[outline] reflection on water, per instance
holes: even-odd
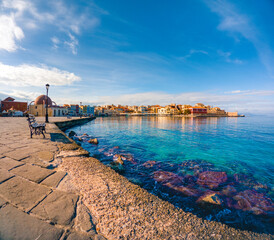
[[[238,228],[247,229],[260,232],[273,232],[273,226],[272,220],[274,211],[272,200],[273,196],[274,150],[274,133],[273,122],[271,118],[260,118],[256,117],[244,118],[187,118],[165,117],[119,117],[115,118],[99,118],[94,121],[72,129],[79,135],[86,133],[99,139],[99,146],[90,145],[85,139],[81,145],[95,157],[114,168],[133,182],[138,184],[162,198],[171,202],[176,206],[206,219],[220,221]],[[124,161],[124,165],[118,166],[112,163],[119,158]],[[204,204],[208,201],[212,204]]]

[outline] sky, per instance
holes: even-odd
[[[45,84],[50,83],[49,95],[57,104],[72,103],[81,103],[93,105],[112,104],[137,105],[150,105],[155,104],[166,105],[171,103],[182,104],[193,104],[201,102],[207,105],[218,106],[229,111],[238,111],[242,113],[274,113],[274,0],[269,0],[213,0],[175,0],[171,1],[161,0],[97,0],[0,0],[0,99],[10,96],[17,100],[32,101],[38,96],[46,93]]]

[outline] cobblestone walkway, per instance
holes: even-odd
[[[92,239],[105,239],[97,234],[89,212],[87,208],[82,202],[82,196],[73,188],[69,189],[66,184],[59,184],[66,178],[67,173],[59,170],[57,166],[61,159],[56,156],[58,152],[60,143],[58,142],[60,133],[56,132],[56,128],[55,124],[47,124],[46,128],[47,132],[45,140],[42,136],[34,135],[32,139],[30,138],[28,125],[25,118],[0,118],[0,239],[52,239],[66,239],[70,240],[77,239],[81,240]],[[61,189],[59,185],[63,186]]]

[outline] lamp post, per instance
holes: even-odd
[[[46,103],[46,111],[45,122],[48,123],[49,123],[48,118],[48,90],[50,85],[48,84],[46,84],[47,95],[45,96],[47,96]]]

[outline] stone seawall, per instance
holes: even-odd
[[[59,121],[54,123],[58,126],[59,129],[63,131],[68,129],[72,127],[81,125],[91,121],[95,119],[95,117],[89,117],[87,118],[81,118],[73,119],[69,119],[66,121]]]

